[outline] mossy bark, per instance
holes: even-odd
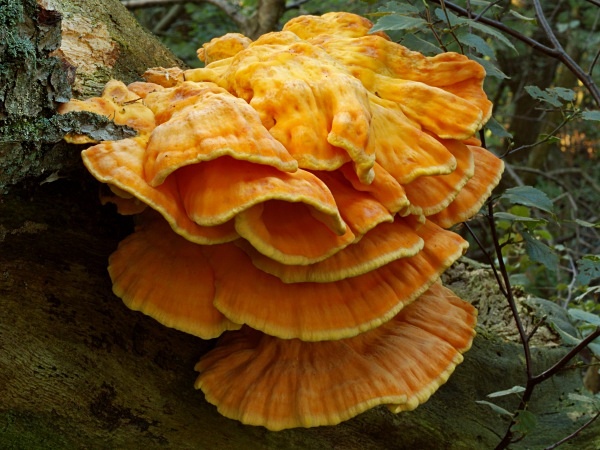
[[[64,145],[61,140],[66,130],[64,122],[56,117],[56,109],[58,105],[69,100],[74,93],[78,98],[99,94],[104,84],[112,77],[128,82],[136,80],[149,67],[179,65],[179,61],[152,36],[146,33],[118,1],[89,0],[82,2],[71,0],[39,0],[39,5],[33,0],[0,0],[0,193],[6,192],[8,187],[26,179],[59,176],[79,165],[78,152]]]
[[[49,133],[41,133],[36,121],[31,139],[4,140],[0,155],[0,183],[13,185],[0,200],[0,449],[160,448],[269,449],[458,449],[493,448],[506,428],[506,419],[475,400],[485,400],[488,393],[525,383],[521,345],[499,339],[494,328],[480,333],[464,362],[431,400],[414,411],[395,415],[381,406],[337,426],[271,432],[259,427],[245,426],[222,417],[193,387],[195,361],[214,344],[164,327],[147,317],[129,310],[112,294],[106,266],[108,256],[132,229],[131,221],[98,204],[96,182],[85,172],[78,158],[79,148],[47,142]],[[559,374],[538,389],[530,406],[539,423],[516,448],[543,448],[570,433],[589,416],[588,405],[570,401],[566,394],[582,390],[580,372],[570,369]],[[2,90],[3,100],[22,87],[10,75],[21,75],[38,97],[28,97],[29,106],[18,109],[15,102],[5,103],[4,130],[23,120],[51,120],[65,84],[46,84],[36,92],[29,53],[2,62],[1,72],[13,80]],[[38,34],[46,10],[29,1],[0,0],[0,5],[14,5],[13,15],[0,14],[4,24],[19,28],[24,43],[28,36],[43,41],[56,39],[55,31]],[[492,298],[493,286],[484,268],[474,274],[463,267],[447,279],[462,295],[476,301]],[[533,351],[537,371],[546,368],[566,351],[562,348],[539,347]],[[564,448],[598,449],[599,425],[589,428]],[[518,404],[513,396],[496,401],[510,411]],[[479,309],[493,312],[480,323],[493,323],[496,317],[489,301]],[[61,69],[48,63],[55,78],[69,74]],[[117,1],[101,3],[107,11],[120,8]],[[128,28],[114,12],[115,29]],[[120,78],[130,81],[146,67],[140,69]],[[55,177],[45,178],[52,171],[58,171]],[[16,164],[11,176],[6,170]],[[141,37],[135,43],[145,47]]]

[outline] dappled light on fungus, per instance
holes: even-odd
[[[229,34],[203,45],[197,54],[207,65],[202,69],[154,68],[145,73],[146,81],[126,85],[111,80],[100,98],[67,103],[62,112],[91,110],[137,130],[137,137],[97,143],[82,152],[84,163],[92,175],[111,188],[101,201],[115,203],[122,214],[137,214],[137,228],[110,257],[109,270],[114,292],[129,308],[143,312],[165,325],[207,339],[221,336],[216,347],[199,360],[196,385],[224,416],[272,430],[336,424],[380,404],[395,412],[411,410],[427,400],[448,378],[472,342],[477,311],[440,284],[439,276],[466,251],[467,242],[448,228],[475,215],[499,181],[504,165],[473,137],[491,115],[491,105],[482,88],[485,72],[479,64],[453,52],[428,58],[394,43],[383,33],[368,34],[372,23],[348,12],[293,18],[281,32],[269,33],[253,41],[240,34]],[[90,144],[85,135],[68,135],[67,141]]]

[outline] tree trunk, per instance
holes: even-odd
[[[472,349],[450,379],[428,402],[412,412],[395,415],[381,406],[337,426],[270,432],[260,427],[245,426],[221,416],[193,387],[195,362],[214,344],[164,327],[142,314],[128,310],[112,293],[106,267],[108,256],[132,229],[131,220],[99,205],[96,183],[78,161],[78,148],[50,143],[48,137],[36,133],[30,141],[15,141],[15,132],[7,154],[5,136],[0,168],[12,167],[14,145],[38,151],[22,155],[31,165],[8,179],[2,171],[5,194],[0,201],[0,448],[15,449],[145,448],[282,449],[458,449],[493,448],[505,431],[507,420],[476,400],[484,400],[489,393],[525,383],[521,345],[500,337],[502,331],[515,329],[498,323],[501,300],[489,271],[463,264],[448,273],[447,282],[458,294],[478,302],[482,327]],[[538,424],[516,448],[537,448],[550,445],[574,430],[590,416],[585,404],[571,401],[566,395],[582,388],[580,372],[567,369],[540,386],[529,408],[538,417]],[[117,73],[117,67],[130,68],[137,48],[160,55],[119,77],[130,82],[149,65],[167,65],[172,60],[159,45],[153,44],[137,27],[136,36],[120,41],[118,54],[109,73]],[[6,101],[2,127],[7,134],[25,120],[51,119],[53,108],[61,98],[41,96],[27,104],[39,107],[38,116],[28,116]],[[85,17],[93,18],[106,9],[106,28],[131,30],[130,19],[117,2],[88,2]],[[39,40],[42,25],[55,37],[52,27],[61,23],[45,24],[41,17],[58,17],[25,0],[24,26],[39,33],[22,33]],[[540,346],[532,351],[537,371],[547,367],[566,352],[564,348]],[[573,449],[595,449],[599,426],[592,426],[576,438]],[[18,67],[16,60],[3,61],[2,73],[22,74],[33,66],[25,58]],[[46,92],[64,92],[64,84],[51,85],[58,75],[55,67],[54,78],[46,76]],[[499,398],[496,403],[512,412],[519,399],[513,396]],[[56,8],[66,17],[73,17],[75,6],[62,4]],[[38,58],[37,69],[53,64],[47,56]],[[14,82],[4,93],[18,91],[20,84]],[[40,77],[27,77],[36,87]],[[47,178],[48,171],[57,171],[55,176]]]

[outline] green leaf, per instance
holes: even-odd
[[[519,410],[516,417],[515,422],[512,428],[513,431],[518,432],[525,435],[532,431],[536,427],[537,423],[537,418],[534,414],[529,411],[523,410]]]
[[[535,232],[535,236],[542,239],[547,240],[549,241],[553,239],[553,237],[551,233],[546,229],[537,229]],[[559,250],[558,245],[557,247],[556,245],[555,250]]]
[[[568,30],[576,28],[580,25],[580,21],[578,20],[573,20],[567,23],[558,23],[556,26],[559,33],[563,33]]]
[[[570,308],[568,311],[569,314],[573,319],[582,321],[596,326],[600,326],[600,316],[577,308]]]
[[[439,47],[433,44],[410,33],[405,35],[401,40],[401,44],[410,49],[427,55],[435,54],[439,54],[443,52]]]
[[[581,114],[581,118],[585,120],[600,121],[600,110],[593,110],[591,111],[583,111]]]
[[[546,90],[542,91],[538,86],[525,86],[525,91],[533,98],[539,101],[548,103],[553,106],[558,108],[564,105],[557,97],[558,96],[549,92]]]
[[[516,273],[509,276],[509,280],[512,286],[515,286],[528,287],[531,283],[529,279],[526,274],[522,273]]]
[[[488,394],[487,397],[490,398],[500,397],[512,394],[516,394],[521,393],[525,391],[525,388],[517,385],[509,389],[495,392]]]
[[[501,138],[505,138],[512,139],[512,134],[508,132],[504,126],[499,123],[496,119],[492,117],[486,124],[486,126],[491,132],[495,136]]]
[[[545,193],[537,189],[530,186],[520,186],[508,189],[499,197],[507,200],[512,204],[517,204],[540,209],[547,212],[552,213],[553,209],[553,203]]]
[[[442,9],[438,8],[435,11],[435,15],[441,20],[448,23],[451,27],[462,26],[467,26],[475,29],[483,33],[491,36],[516,52],[518,52],[514,46],[505,36],[495,29],[475,21],[471,19],[458,17],[450,11],[446,10],[445,13]]]
[[[527,17],[521,14],[516,11],[510,9],[509,14],[521,20],[530,22],[532,21],[536,21],[536,18],[534,17]]]
[[[558,256],[554,253],[552,249],[537,239],[526,231],[522,231],[521,234],[525,241],[525,250],[531,260],[538,262],[542,264],[551,270],[556,270],[558,266]]]
[[[393,30],[407,30],[420,29],[427,26],[427,22],[423,19],[419,17],[414,17],[406,15],[392,14],[388,14],[388,15],[381,17],[374,26],[370,29],[370,33],[378,31]]]
[[[593,397],[590,395],[575,394],[571,392],[572,393],[566,394],[570,401],[571,400],[578,402],[587,403],[591,403],[597,405],[599,405],[598,400],[599,402],[600,398]]]
[[[534,308],[535,313],[537,317],[545,317],[546,322],[552,325],[555,329],[559,329],[564,332],[574,336],[577,335],[577,329],[574,327],[566,310],[561,306],[552,301],[536,297],[532,297],[523,301],[528,305]]]
[[[600,255],[586,255],[577,261],[578,272],[576,280],[580,285],[588,285],[593,280],[600,277]]]
[[[598,401],[597,399],[591,396],[584,395],[572,393],[570,393],[566,396],[570,399],[576,401],[588,403],[597,403]]]
[[[576,92],[571,89],[559,87],[555,87],[553,88],[548,88],[547,91],[548,91],[555,94],[559,97],[566,101],[570,102],[575,100],[576,98]]]
[[[578,219],[575,219],[575,222],[581,226],[585,227],[594,228],[599,228],[600,230],[600,222],[594,223],[589,222]]]
[[[474,60],[483,66],[485,70],[487,75],[493,77],[500,79],[511,79],[505,74],[489,60],[472,55],[471,54],[470,59]]]
[[[487,401],[481,400],[476,400],[475,402],[479,404],[485,405],[490,407],[492,410],[501,415],[504,415],[512,417],[514,415],[505,409],[493,403]]]
[[[488,7],[490,6],[491,2],[486,0],[471,0],[470,3],[473,6],[477,6]],[[491,5],[493,7],[499,9],[501,8],[497,5]]]
[[[494,213],[494,217],[499,220],[507,220],[513,222],[523,222],[539,224],[544,224],[548,222],[543,219],[534,218],[521,216],[509,213],[501,212]]]
[[[494,50],[490,47],[484,39],[479,36],[475,34],[469,33],[461,33],[457,35],[457,36],[460,43],[473,49],[482,55],[491,58],[495,58],[495,54]]]
[[[583,340],[570,334],[563,330],[559,327],[555,325],[554,327],[555,331],[559,334],[564,344],[571,346],[575,346],[579,344],[579,343]]]

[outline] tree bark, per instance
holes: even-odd
[[[65,124],[56,118],[55,111],[58,105],[69,100],[71,96],[86,97],[99,94],[108,80],[114,78],[129,82],[135,81],[149,67],[161,66],[170,67],[181,63],[157,39],[146,33],[130,14],[118,1],[90,0],[83,2],[72,0],[39,0],[40,6],[33,0],[1,0],[0,5],[0,193],[5,192],[8,186],[33,177],[59,176],[58,171],[64,172],[76,167],[79,162],[78,154],[61,143]]]
[[[446,275],[446,282],[461,295],[476,302],[481,312],[481,328],[473,347],[446,385],[415,411],[394,415],[381,406],[337,426],[269,432],[263,428],[246,426],[222,417],[193,387],[195,362],[214,344],[164,327],[142,314],[128,310],[112,293],[106,269],[108,256],[132,229],[131,220],[118,215],[112,208],[99,206],[97,184],[78,161],[79,148],[32,139],[41,151],[29,154],[31,168],[12,178],[0,201],[0,448],[17,449],[58,448],[62,449],[105,448],[324,449],[458,449],[493,448],[504,433],[507,420],[486,406],[476,403],[489,393],[525,383],[521,346],[509,339],[515,328],[498,324],[502,301],[488,270],[461,263]],[[539,387],[530,406],[539,424],[515,448],[542,448],[574,431],[591,414],[589,404],[570,401],[566,394],[582,389],[579,370],[565,370]],[[567,351],[559,346],[550,347],[541,345],[532,351],[537,371],[549,366]],[[140,35],[122,44],[112,68],[127,66],[121,58],[132,58],[138,43],[145,46],[142,30]],[[574,449],[596,449],[600,423],[585,430],[574,442]],[[38,30],[44,9],[24,0],[26,25]],[[61,99],[39,96],[39,113],[51,120],[53,108]],[[20,121],[16,108],[7,108],[1,126],[8,132]],[[108,8],[116,29],[129,27],[118,20],[119,3],[104,1],[101,9]],[[499,398],[495,403],[511,411],[519,401],[513,396]],[[139,67],[121,78],[130,81],[146,68]],[[171,60],[161,48],[162,56],[151,65],[165,64]],[[41,169],[58,171],[55,177],[39,177]],[[12,157],[10,153],[0,153],[0,168]],[[51,149],[57,156],[49,166],[44,157]],[[47,77],[47,92],[59,92]],[[71,12],[63,5],[57,9],[66,17]],[[13,67],[30,68],[26,60],[19,66],[11,59]],[[100,3],[89,2],[86,8],[100,8]],[[96,17],[97,11],[90,11],[87,17]]]

